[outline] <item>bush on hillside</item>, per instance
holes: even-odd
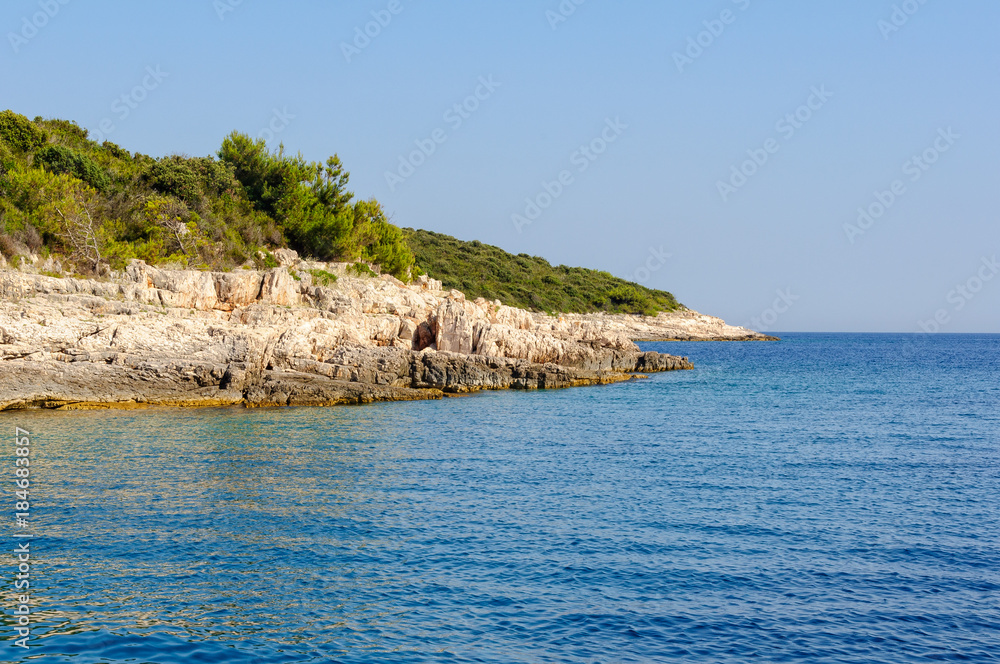
[[[0,111],[0,138],[16,152],[31,152],[43,146],[47,139],[46,132],[26,117],[10,110]]]
[[[523,254],[513,255],[498,248],[475,241],[464,242],[443,234],[420,230],[404,229],[407,241],[414,254],[418,271],[423,270],[442,280],[444,287],[462,290],[470,298],[483,297],[489,300],[498,299],[507,305],[549,312],[585,312],[602,311],[618,313],[654,314],[660,311],[670,311],[683,308],[669,292],[650,289],[613,276],[608,272],[551,265],[544,259]]]
[[[42,148],[35,155],[35,161],[46,170],[55,173],[63,173],[72,175],[99,191],[107,189],[110,181],[107,173],[90,158],[71,149],[62,146],[53,145]]]

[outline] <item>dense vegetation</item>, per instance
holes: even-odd
[[[324,260],[367,261],[402,279],[409,279],[414,259],[400,229],[389,222],[377,200],[355,201],[347,186],[349,177],[336,154],[322,164],[268,150],[264,141],[235,132],[226,137],[216,157],[172,156],[157,158],[131,153],[110,142],[99,144],[88,139],[88,131],[69,121],[30,119],[9,110],[0,113],[0,250],[7,258],[26,253],[57,254],[82,274],[122,268],[130,258],[140,258],[152,264],[168,262],[199,268],[229,269],[250,261],[260,262],[270,249],[288,245],[303,254]]]
[[[496,298],[509,305],[552,312],[602,311],[651,314],[680,307],[670,293],[648,289],[598,271],[552,265],[541,258],[508,254],[498,248],[425,231],[404,231],[390,223],[377,200],[356,200],[347,188],[349,175],[335,154],[322,164],[268,150],[264,142],[235,131],[225,138],[216,156],[200,157],[174,155],[158,158],[131,153],[113,143],[89,141],[87,130],[70,121],[26,117],[8,110],[0,113],[0,252],[9,259],[28,253],[58,256],[66,267],[82,275],[123,268],[131,258],[139,258],[151,264],[172,263],[191,268],[228,270],[249,262],[261,267],[275,265],[269,251],[287,245],[312,258],[353,262],[352,273],[371,276],[369,263],[405,281],[424,271],[472,297]],[[337,278],[332,273],[313,276],[328,284]]]
[[[652,315],[659,311],[670,311],[682,308],[671,293],[647,288],[616,277],[606,272],[560,265],[555,268],[544,259],[523,254],[513,255],[499,248],[476,241],[464,242],[450,236],[423,230],[405,229],[406,237],[420,267],[436,278],[441,279],[445,287],[461,290],[470,298],[483,297],[490,300],[498,299],[507,305],[549,312],[580,312],[606,311],[616,313],[641,313]]]

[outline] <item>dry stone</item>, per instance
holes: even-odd
[[[28,407],[72,408],[150,404],[195,405],[245,404],[250,405],[363,403],[374,400],[432,398],[442,393],[494,389],[536,389],[628,380],[630,373],[690,368],[687,359],[639,351],[632,339],[762,339],[763,335],[727,325],[719,319],[687,310],[653,317],[598,314],[551,317],[484,300],[469,301],[461,291],[442,291],[441,283],[424,275],[408,285],[390,277],[357,277],[346,273],[345,265],[302,261],[292,251],[274,254],[283,266],[262,272],[244,269],[223,273],[160,269],[137,260],[105,279],[54,278],[29,270],[0,269],[0,409]],[[321,270],[339,276],[335,283],[315,285],[307,270]]]

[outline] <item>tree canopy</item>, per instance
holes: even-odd
[[[381,205],[375,200],[356,200],[348,188],[349,174],[335,153],[324,162],[309,162],[300,155],[286,155],[283,147],[271,152],[264,141],[236,131],[225,137],[216,155],[204,157],[173,155],[157,158],[131,153],[108,141],[101,144],[88,139],[88,132],[71,121],[37,118],[33,120],[9,110],[0,113],[0,251],[10,256],[20,252],[55,252],[85,272],[99,269],[102,264],[120,269],[132,257],[152,263],[177,262],[190,267],[228,269],[255,259],[260,253],[287,246],[319,260],[367,261],[404,280],[409,279],[415,261],[401,231],[389,221]]]

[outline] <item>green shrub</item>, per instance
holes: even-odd
[[[45,144],[48,136],[45,131],[27,118],[10,110],[0,111],[0,138],[14,150],[20,152],[33,152]]]
[[[263,139],[252,139],[248,135],[233,131],[223,142],[218,155],[221,160],[231,165],[235,177],[241,185],[248,200],[259,210],[274,217],[278,216],[284,200],[298,189],[301,182],[309,178],[310,173],[305,163],[299,158],[285,158],[281,152],[274,154],[269,152]]]
[[[360,262],[356,262],[345,269],[350,274],[360,277],[374,277],[378,275],[366,263]]]
[[[257,268],[261,270],[266,270],[276,268],[281,265],[272,252],[265,250],[259,250],[254,257],[254,261]]]
[[[0,176],[13,169],[16,167],[18,162],[15,156],[9,147],[4,142],[0,141]]]
[[[608,296],[613,302],[627,304],[633,303],[641,300],[639,295],[633,286],[626,285],[622,285],[614,288],[608,292]]]
[[[410,278],[410,269],[415,259],[402,230],[388,222],[380,205],[376,200],[357,202],[354,207],[353,244],[362,248],[362,257],[371,262],[378,264],[384,272],[407,282]]]
[[[192,206],[197,204],[201,197],[201,187],[198,175],[188,162],[183,158],[175,156],[161,159],[153,163],[142,176],[143,181],[156,191],[173,196]]]
[[[217,160],[211,157],[191,158],[188,161],[194,171],[198,174],[202,191],[207,196],[235,195],[241,186],[235,175],[235,169],[231,164]]]
[[[354,226],[353,212],[349,209],[341,211],[333,210],[323,205],[311,189],[302,187],[295,191],[282,201],[280,213],[284,220],[284,230],[291,246],[301,253],[326,261],[338,258],[354,259],[359,257],[359,252],[353,242],[352,233]]]
[[[620,310],[626,313],[638,313],[655,315],[655,308],[647,295],[638,291],[635,286],[629,285],[622,285],[616,287],[609,291],[608,296],[611,301],[618,306]]]
[[[102,146],[113,158],[126,161],[131,161],[132,155],[126,150],[114,143],[106,140],[102,144]]]
[[[316,269],[311,269],[307,271],[312,275],[314,284],[320,286],[324,286],[326,287],[331,286],[337,282],[337,275],[324,270]]]
[[[54,133],[70,139],[75,139],[80,142],[88,140],[89,130],[80,126],[75,122],[70,120],[54,119],[44,120],[38,116],[35,120],[35,125],[44,125]]]
[[[133,259],[139,259],[149,264],[154,265],[158,263],[163,255],[163,238],[158,238],[141,241],[129,241],[111,240],[104,247],[105,257],[112,269],[121,270],[127,267],[129,261]]]
[[[50,172],[69,174],[85,182],[98,191],[102,191],[108,188],[110,181],[107,173],[89,157],[64,146],[51,145],[41,149],[35,155],[36,162]]]

